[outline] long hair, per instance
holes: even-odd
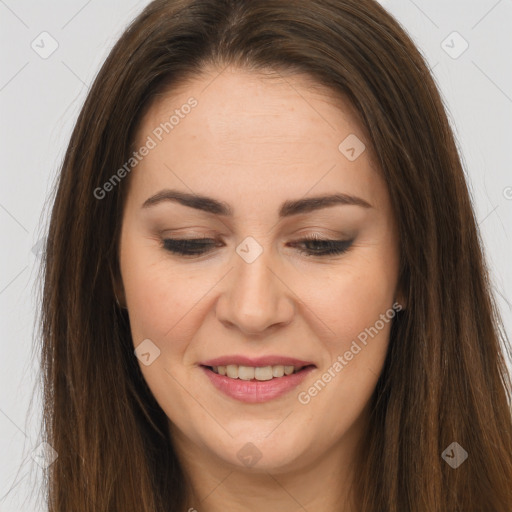
[[[76,123],[62,165],[52,212],[44,264],[43,302],[41,315],[44,424],[45,439],[59,454],[44,476],[50,512],[136,511],[157,512],[184,510],[186,479],[170,440],[166,416],[146,385],[134,355],[127,313],[116,305],[113,282],[119,272],[117,248],[128,178],[99,200],[94,193],[130,158],[138,124],[155,98],[187,80],[200,76],[205,67],[234,65],[243,70],[304,73],[352,103],[367,133],[381,173],[386,182],[399,228],[400,269],[399,284],[405,293],[407,306],[394,320],[387,357],[371,402],[371,427],[358,460],[356,498],[361,512],[429,512],[480,511],[509,512],[512,508],[512,445],[511,384],[504,358],[507,341],[491,291],[485,261],[460,158],[439,92],[423,57],[398,22],[373,0],[157,0],[148,5],[120,37],[96,77]],[[454,470],[441,455],[455,441],[468,453],[468,458]]]

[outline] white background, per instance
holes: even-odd
[[[90,84],[113,45],[128,23],[149,2],[130,0],[60,0],[56,1],[0,0],[0,139],[1,143],[0,218],[0,312],[1,326],[0,349],[0,512],[32,512],[45,509],[36,500],[41,470],[30,455],[39,444],[40,398],[37,380],[38,356],[34,343],[34,326],[38,308],[35,293],[39,259],[37,255],[38,242],[45,236],[47,202],[73,126]],[[460,149],[471,189],[496,293],[509,338],[512,332],[512,309],[509,302],[512,285],[511,253],[512,199],[512,36],[512,0],[382,0],[383,4],[401,23],[422,51],[432,69],[442,93]],[[58,44],[56,52],[44,59],[31,47],[32,42],[41,51],[51,49],[52,37]],[[464,39],[470,47],[456,59],[452,58],[444,49],[456,55],[463,49]],[[46,31],[51,36],[39,36]]]

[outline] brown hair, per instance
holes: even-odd
[[[509,512],[512,508],[512,422],[510,406],[511,386],[504,359],[506,340],[491,293],[480,241],[460,159],[442,101],[423,57],[398,23],[374,0],[157,0],[148,5],[122,35],[99,72],[79,116],[63,162],[51,217],[45,260],[42,318],[45,440],[58,452],[58,458],[47,470],[49,512],[127,511],[154,512],[185,510],[185,476],[171,444],[166,417],[146,385],[134,355],[127,313],[116,305],[111,276],[118,276],[117,246],[127,179],[98,201],[94,194],[130,157],[137,128],[152,99],[179,83],[200,75],[207,64],[222,68],[230,63],[244,70],[305,73],[352,103],[368,133],[382,174],[385,178],[399,227],[401,260],[400,285],[406,294],[407,308],[394,319],[386,363],[372,398],[371,425],[358,466],[357,502],[360,511],[417,512],[490,511]],[[470,454],[460,468],[452,469],[440,455],[455,440]]]

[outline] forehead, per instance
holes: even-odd
[[[138,191],[148,193],[159,187],[180,185],[190,192],[215,194],[234,204],[249,193],[253,196],[264,196],[267,201],[274,195],[305,196],[309,190],[315,193],[332,192],[332,188],[349,193],[366,194],[366,198],[378,203],[383,193],[383,183],[373,163],[369,141],[353,107],[348,101],[304,75],[264,75],[227,67],[222,71],[211,69],[161,96],[152,105],[139,126],[136,147],[144,145],[150,136],[155,146],[142,161],[137,172],[131,176]],[[354,149],[361,154],[354,160],[349,150]]]

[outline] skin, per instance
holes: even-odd
[[[154,129],[192,96],[199,102],[131,172],[120,242],[121,283],[118,293],[129,312],[134,347],[149,338],[161,353],[148,367],[138,361],[151,391],[167,415],[173,442],[190,482],[189,505],[202,512],[233,510],[267,511],[270,502],[275,510],[354,510],[350,490],[353,463],[364,438],[369,402],[385,360],[391,322],[387,323],[308,404],[299,403],[298,393],[311,387],[351,345],[358,335],[377,321],[400,298],[397,288],[399,254],[397,230],[386,186],[372,161],[369,144],[350,104],[301,75],[270,77],[229,67],[222,72],[214,68],[165,95],[152,105],[139,127],[136,147],[143,145]],[[201,361],[234,353],[254,357],[272,354],[285,355],[313,362],[317,366],[303,384],[280,398],[257,404],[246,404],[226,396],[213,387],[198,365]],[[143,202],[163,189],[173,189],[209,196],[229,204],[235,213],[230,217],[213,215],[168,200],[144,209]],[[284,201],[335,193],[355,195],[371,205],[370,209],[355,205],[336,205],[279,220],[277,211]],[[220,240],[220,245],[200,257],[175,256],[161,245],[165,237],[206,237]],[[348,251],[341,255],[309,256],[300,252],[302,237],[316,233],[325,239],[355,239]],[[349,161],[337,147],[350,134],[355,134],[368,148],[354,161]],[[241,258],[235,249],[249,235],[264,249],[252,264]],[[255,465],[247,467],[236,454],[247,443],[252,443],[262,456]]]

